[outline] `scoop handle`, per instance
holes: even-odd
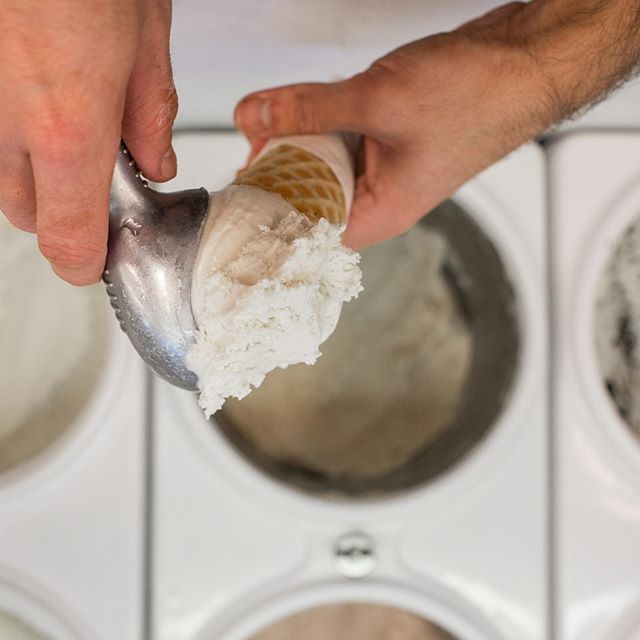
[[[141,173],[125,144],[121,142],[114,170],[110,191],[110,216],[119,218],[129,215],[133,212],[144,208],[146,203],[150,201],[156,193],[149,186],[147,181],[143,178]]]
[[[192,390],[197,389],[197,376],[186,367],[184,360],[195,329],[190,303],[192,273],[199,242],[202,225],[208,210],[209,195],[205,189],[164,193],[151,189],[141,175],[126,147],[122,144],[117,157],[110,193],[109,241],[104,279],[111,302],[121,326],[142,358],[160,375],[175,385]]]

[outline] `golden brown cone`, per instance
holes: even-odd
[[[276,147],[258,159],[237,177],[233,184],[253,186],[278,194],[286,200],[298,211],[314,221],[324,218],[333,224],[347,224],[347,213],[345,199],[341,184],[328,164],[313,154],[304,149],[291,145],[283,144]]]

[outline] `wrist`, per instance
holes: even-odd
[[[637,68],[640,57],[640,6],[625,0],[533,0],[514,15],[508,26],[510,40],[530,57],[532,75],[538,78],[549,105],[549,124],[567,117],[583,107],[594,103],[624,82]]]

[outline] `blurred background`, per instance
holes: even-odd
[[[631,82],[609,100],[522,148],[478,176],[404,236],[363,252],[364,294],[348,305],[318,364],[273,372],[260,389],[205,421],[193,395],[168,386],[147,371],[117,326],[102,285],[77,290],[57,280],[37,252],[34,239],[0,222],[0,638],[66,640],[628,640],[640,638],[640,364],[640,223],[640,82]],[[216,1],[174,0],[173,59],[181,106],[174,139],[181,171],[168,188],[223,188],[246,159],[247,145],[232,129],[233,106],[248,91],[288,82],[333,80],[360,71],[382,54],[413,39],[452,28],[498,5],[490,0]]]

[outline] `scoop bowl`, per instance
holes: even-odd
[[[205,188],[171,193],[161,193],[153,190],[143,178],[128,150],[121,144],[116,163],[110,193],[109,239],[106,265],[103,277],[111,303],[121,327],[145,362],[160,376],[176,386],[193,391],[197,390],[197,376],[185,366],[185,356],[196,329],[191,307],[191,291],[192,273],[204,220],[208,211],[209,195]]]

